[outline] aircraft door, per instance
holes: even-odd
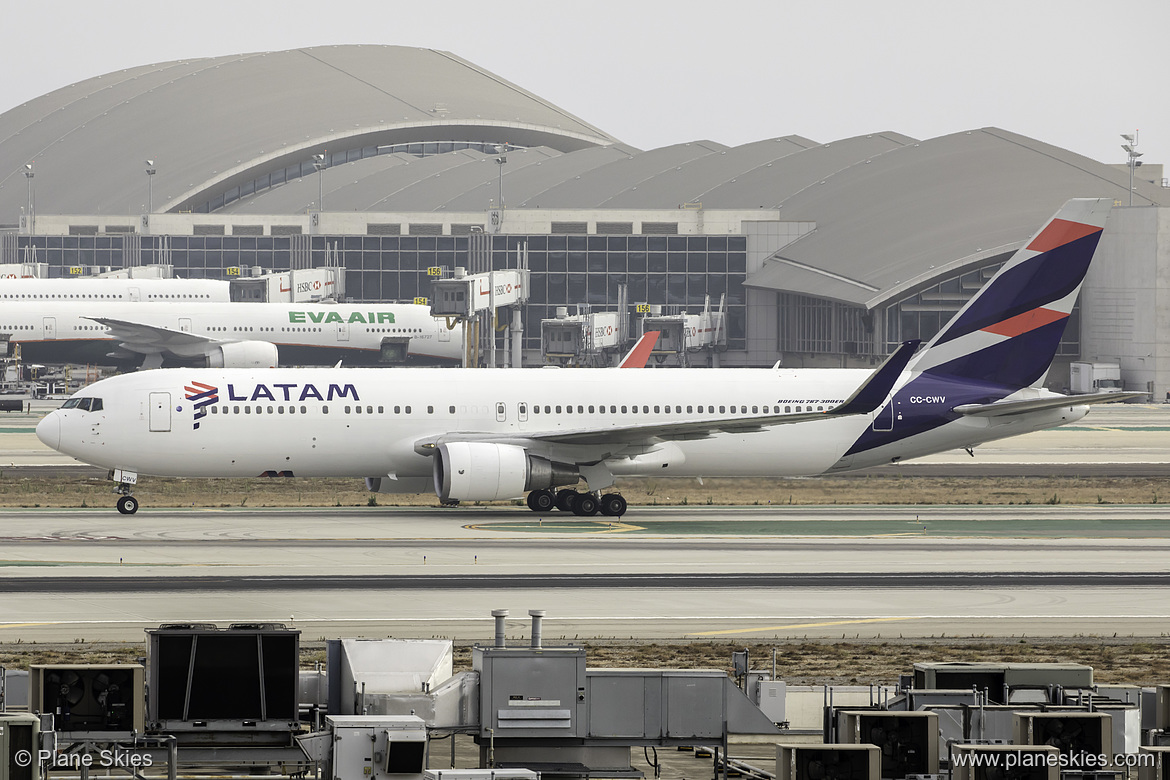
[[[525,401],[518,404],[518,421],[523,423],[528,421],[528,405]]]
[[[349,342],[349,330],[348,323],[337,323],[337,342]]]
[[[149,432],[169,432],[171,428],[171,416],[170,393],[166,392],[150,392],[149,397]]]
[[[141,297],[140,288],[134,287],[128,287],[128,300],[135,302],[141,301]]]
[[[506,412],[506,404],[502,402],[496,402],[496,420],[499,422],[505,422],[507,417]]]
[[[182,332],[192,332],[192,322],[191,318],[180,317],[179,320],[179,330]]]
[[[872,429],[876,431],[889,431],[893,430],[894,424],[894,407],[895,405],[893,401],[880,409],[873,418]]]
[[[56,339],[56,332],[55,317],[44,317],[43,322],[44,340],[52,340]]]
[[[445,324],[440,322],[438,325],[438,342],[450,342],[452,329],[445,326]]]

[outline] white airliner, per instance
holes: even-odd
[[[105,379],[81,391],[39,423],[36,434],[49,447],[110,470],[123,514],[138,510],[131,490],[140,474],[194,477],[284,476],[365,476],[369,489],[382,492],[436,492],[442,502],[527,498],[530,509],[621,516],[627,502],[611,489],[616,477],[628,475],[697,476],[781,476],[816,475],[875,466],[1043,429],[1081,419],[1092,403],[1121,400],[1135,393],[1066,397],[1041,388],[1109,212],[1110,200],[1069,201],[978,293],[922,351],[906,342],[877,370],[765,369],[689,369],[629,371],[614,369],[366,369],[234,370],[164,369]],[[571,490],[583,477],[589,491]]]
[[[409,359],[428,362],[461,360],[462,325],[450,330],[444,320],[431,317],[429,307],[412,304],[327,304],[167,302],[69,301],[46,300],[38,302],[0,301],[0,339],[20,344],[23,360],[45,363],[87,363],[107,365],[158,367],[165,361],[179,364],[233,368],[264,368],[285,365],[331,365],[340,361],[347,365],[377,365]]]
[[[165,279],[147,278],[0,278],[0,303],[42,300],[164,302],[230,302],[230,282],[219,280],[170,278]]]

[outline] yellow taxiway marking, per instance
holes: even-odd
[[[689,636],[709,636],[750,633],[762,631],[780,631],[784,630],[857,624],[913,620],[918,618],[912,617],[889,617],[883,618],[858,619],[798,624],[744,629],[733,629],[693,633]]]

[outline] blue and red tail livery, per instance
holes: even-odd
[[[892,395],[878,419],[890,421],[866,432],[852,447],[854,453],[885,445],[938,428],[962,417],[956,413],[939,413],[940,403],[923,403],[921,399],[945,399],[946,408],[994,403],[1027,388],[1039,388],[1055,355],[1101,235],[1112,203],[1107,199],[1078,199],[1068,201],[990,280],[928,344],[910,365],[911,378]]]

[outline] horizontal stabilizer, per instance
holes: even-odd
[[[1047,397],[997,402],[986,404],[968,404],[955,407],[953,411],[964,416],[1006,416],[1063,407],[1071,407],[1123,401],[1149,395],[1141,392],[1114,392],[1108,393]]]
[[[920,344],[920,340],[911,340],[902,343],[898,349],[886,359],[883,363],[842,405],[830,411],[834,415],[868,414],[881,406],[893,388],[895,383],[906,367]]]

